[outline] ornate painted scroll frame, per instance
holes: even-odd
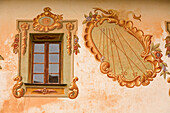
[[[158,59],[154,58],[155,57],[150,54],[150,47],[152,35],[145,35],[143,31],[142,30],[138,30],[137,28],[133,26],[133,22],[132,21],[120,20],[118,18],[118,11],[112,9],[107,11],[104,10],[99,8],[94,8],[94,15],[91,13],[89,17],[85,15],[86,19],[83,23],[84,24],[86,23],[85,31],[84,35],[85,45],[90,51],[94,56],[97,61],[101,61],[100,67],[100,71],[104,74],[107,74],[108,77],[113,79],[115,82],[116,80],[119,82],[120,86],[125,86],[129,88],[133,88],[135,86],[140,86],[141,84],[144,86],[148,85],[156,76],[156,74],[160,72],[162,68],[161,67],[159,64],[160,63]],[[98,25],[96,24],[103,25],[101,24],[105,21],[106,21],[109,23],[119,25],[119,26],[124,28],[128,33],[132,35],[140,42],[144,49],[145,50],[141,53],[141,57],[146,61],[151,63],[153,68],[151,69],[153,70],[147,70],[147,74],[142,76],[143,77],[137,76],[132,80],[128,80],[121,75],[114,75],[111,71],[109,62],[103,62],[102,59],[102,55],[96,47],[96,46],[93,41],[92,36],[92,31],[94,27],[98,27]],[[140,17],[133,16],[136,17],[134,18],[140,20],[141,15]],[[97,11],[101,11],[102,14],[100,16]]]
[[[78,81],[78,77],[74,77],[71,84],[69,88],[71,91],[68,92],[68,96],[70,99],[74,99],[78,96],[79,92],[78,86],[77,86],[76,82]]]
[[[14,79],[14,81],[16,81],[15,85],[13,87],[12,92],[15,98],[20,98],[26,95],[29,96],[33,93],[38,95],[45,96],[51,96],[63,97],[67,97],[71,99],[75,99],[78,96],[79,92],[78,86],[76,84],[77,80],[78,82],[78,77],[74,77],[74,54],[72,54],[71,53],[73,53],[73,50],[70,50],[70,53],[71,55],[69,56],[71,61],[70,66],[71,69],[70,74],[71,78],[70,80],[65,83],[67,83],[67,87],[65,86],[60,87],[60,85],[55,87],[51,87],[39,86],[41,87],[34,86],[30,86],[26,87],[27,83],[29,84],[28,79],[24,80],[25,75],[22,75],[25,73],[21,73],[21,58],[25,57],[24,58],[26,59],[29,53],[28,49],[29,51],[28,45],[29,47],[30,42],[30,38],[29,34],[32,33],[43,33],[48,34],[45,32],[54,33],[60,33],[62,32],[65,36],[68,32],[71,34],[70,37],[70,41],[69,43],[71,48],[72,45],[73,47],[74,41],[73,43],[74,37],[72,36],[76,35],[77,27],[77,20],[62,20],[62,15],[58,15],[52,14],[50,11],[52,10],[48,7],[44,8],[44,10],[45,12],[39,15],[35,18],[32,20],[17,20],[17,26],[18,34],[15,35],[13,44],[12,45],[13,49],[13,53],[17,54],[18,52],[18,57],[19,61],[18,65],[19,69],[18,70],[18,74]],[[43,25],[38,21],[42,18],[46,18],[47,17],[54,19],[53,24],[46,26]],[[66,48],[65,44],[69,41],[65,38],[63,43],[65,43],[64,48]],[[66,28],[61,26],[65,25],[67,27]],[[71,27],[67,25],[71,23]],[[27,90],[29,90],[28,94],[27,95]],[[70,87],[68,86],[70,83]],[[67,54],[64,55],[68,56]],[[67,42],[64,41],[67,40]]]
[[[165,46],[166,50],[166,54],[168,57],[169,59],[170,55],[170,21],[167,21],[166,24],[166,31],[168,32],[168,36],[165,38],[166,42]],[[167,80],[168,83],[170,83],[170,76]],[[170,88],[169,90],[169,97],[170,95]]]
[[[12,92],[14,96],[14,97],[19,98],[20,98],[24,95],[24,91],[25,92],[23,88],[21,88],[23,84],[22,79],[22,77],[20,76],[18,76],[14,78],[14,81],[18,82],[13,86]]]
[[[58,29],[62,28],[62,19],[63,19],[62,15],[56,15],[52,13],[51,12],[51,8],[47,7],[45,8],[44,9],[44,13],[42,13],[35,18],[33,20],[33,27],[35,31],[46,32],[53,30],[56,28]]]
[[[22,52],[21,50],[22,54],[23,55],[24,55],[26,51],[27,43],[26,45],[27,39],[27,30],[28,30],[30,25],[27,23],[25,23],[21,25],[22,31]]]
[[[168,32],[168,36],[165,38],[166,42],[165,46],[166,50],[166,54],[170,59],[170,21],[168,22],[166,22],[166,31]]]
[[[71,44],[71,38],[72,34],[71,36],[71,30],[73,30],[73,26],[74,27],[72,23],[67,23],[66,26],[67,31],[68,29],[67,36],[67,52],[70,56],[71,54],[71,47],[72,49]]]

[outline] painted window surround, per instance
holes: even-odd
[[[17,29],[19,33],[15,36],[14,44],[14,51],[13,51],[16,55],[18,52],[18,60],[19,58],[18,65],[18,76],[13,80],[17,82],[14,86],[12,91],[14,96],[17,98],[23,97],[23,96],[27,97],[32,96],[47,96],[53,97],[51,96],[58,97],[68,97],[72,99],[76,98],[78,94],[78,88],[76,84],[76,81],[78,81],[78,77],[74,77],[74,56],[72,47],[74,46],[74,37],[76,34],[78,25],[78,21],[76,20],[61,20],[63,19],[62,15],[56,15],[50,12],[52,10],[48,7],[44,9],[44,13],[42,13],[32,20],[17,20]],[[40,34],[45,35],[58,34],[62,34],[63,48],[63,61],[62,65],[63,79],[61,84],[32,84],[31,81],[31,72],[32,58],[31,54],[32,52],[31,45],[32,41],[31,40],[31,35],[33,34]]]

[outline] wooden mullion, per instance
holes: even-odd
[[[59,73],[47,73],[50,74],[61,74]]]
[[[45,61],[45,65],[44,68],[45,66],[44,73],[45,71],[44,79],[44,83],[49,83],[47,82],[48,70],[48,42],[45,42],[45,57],[44,61],[45,59],[44,63]]]
[[[50,52],[52,53],[48,53],[51,54],[60,54],[60,52]]]
[[[46,60],[47,64],[47,68],[46,66],[47,70],[47,75],[46,78],[47,76],[46,80],[47,82],[45,83],[49,83],[49,73],[48,75],[49,71],[49,42],[47,42],[47,62]]]
[[[35,62],[37,63],[32,63],[35,64],[45,64],[43,63]]]
[[[48,64],[60,64],[60,61],[59,63],[55,63],[52,62]]]
[[[35,74],[45,74],[43,73],[32,73]]]
[[[32,54],[44,54],[46,53],[39,52],[35,52]]]

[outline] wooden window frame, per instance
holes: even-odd
[[[49,39],[42,40],[38,40],[34,37],[37,37],[39,35],[39,36],[44,35],[46,35],[46,39],[48,35],[49,36],[53,36],[53,33],[52,35],[50,34],[36,34],[37,35],[35,36],[34,36],[35,34],[34,33],[32,36],[33,39],[31,41],[31,57],[30,57],[32,61],[30,64],[31,72],[30,76],[31,74],[30,80],[31,78],[31,84],[38,84],[42,85],[40,84],[44,85],[42,84],[47,85],[48,83],[48,85],[52,84],[51,85],[59,84],[58,85],[63,83],[63,71],[62,73],[63,69],[62,67],[63,63],[63,43],[62,38],[59,38],[59,39],[56,37],[57,40],[47,40]],[[44,79],[43,83],[34,83],[33,80],[33,73],[34,75],[33,68],[34,68],[33,64],[37,64],[35,63],[34,62],[34,44],[44,44],[45,48],[44,46],[44,53],[40,53],[40,54],[44,54],[45,55],[44,57],[44,61],[43,63],[36,63],[38,64],[44,64],[44,73],[35,73],[38,74],[44,74]],[[56,74],[56,73],[47,73],[49,72],[49,64],[59,64],[59,73],[58,72],[57,74],[59,74],[59,77],[58,82],[56,83],[50,83],[49,80],[49,74]],[[59,57],[59,63],[50,63],[48,62],[49,56],[49,54],[57,54],[61,55]],[[56,53],[49,53],[49,44],[59,44],[59,53],[55,52]],[[62,37],[61,35],[60,37]],[[36,53],[38,53],[37,51]]]

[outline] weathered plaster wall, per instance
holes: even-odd
[[[168,93],[170,86],[163,78],[158,75],[150,85],[146,87],[142,86],[136,88],[130,89],[124,87],[120,87],[117,82],[114,82],[105,75],[101,74],[99,67],[100,63],[95,60],[92,54],[86,49],[84,45],[84,41],[82,37],[83,29],[82,21],[84,20],[84,13],[88,14],[95,7],[99,7],[105,9],[115,9],[121,11],[134,11],[138,14],[142,15],[142,22],[134,21],[135,26],[142,29],[147,34],[152,34],[155,42],[161,42],[161,48],[165,54],[164,43],[162,40],[167,34],[164,30],[164,21],[169,20],[170,22],[170,1],[140,1],[142,0],[134,1],[107,1],[101,0],[95,1],[81,0],[83,1],[60,0],[61,1],[53,0],[34,0],[30,1],[14,0],[9,1],[7,0],[0,0],[0,53],[5,59],[4,61],[0,61],[0,63],[3,68],[0,72],[0,113],[170,113],[170,97]],[[79,77],[79,81],[77,82],[80,91],[79,95],[75,100],[71,100],[67,98],[43,98],[37,97],[32,98],[30,97],[17,99],[13,97],[12,93],[12,88],[15,83],[13,79],[17,74],[17,65],[18,60],[17,55],[13,54],[11,45],[13,41],[15,33],[17,33],[16,28],[16,19],[32,19],[42,12],[45,6],[52,8],[52,12],[58,14],[63,14],[64,19],[78,19],[78,35],[80,39],[81,48],[79,56],[75,56],[75,75]],[[162,59],[169,63],[168,64],[170,67],[170,61],[165,55]]]

